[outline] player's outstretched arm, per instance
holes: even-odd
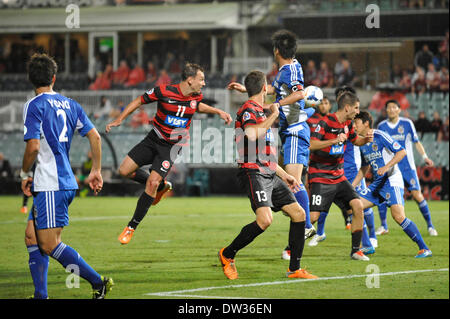
[[[86,135],[89,141],[92,154],[92,167],[89,175],[87,181],[96,196],[101,190],[103,185],[103,181],[101,173],[101,159],[102,155],[101,144],[101,138],[98,132],[94,127]]]
[[[198,112],[202,113],[217,114],[221,117],[227,125],[228,125],[232,123],[232,119],[229,113],[226,112],[217,108],[212,107],[204,103],[199,103],[198,108]]]
[[[23,158],[22,168],[20,174],[22,180],[21,187],[25,195],[29,197],[32,196],[31,191],[31,186],[33,179],[30,170],[36,158],[40,148],[40,139],[29,139],[26,144],[26,146]]]
[[[234,90],[238,91],[242,93],[246,93],[247,91],[244,85],[241,84],[237,82],[232,82],[228,84],[227,89],[230,90]]]
[[[130,103],[127,106],[119,116],[113,121],[106,125],[106,129],[105,130],[107,134],[110,131],[112,127],[120,126],[123,121],[132,113],[138,108],[142,105],[141,98],[142,97],[138,97]]]
[[[301,91],[297,91],[293,92],[286,97],[280,100],[279,99],[280,106],[293,104],[305,98],[305,94],[304,90],[299,90]]]
[[[428,157],[424,148],[421,142],[416,142],[415,145],[416,148],[419,153],[422,157],[426,165],[431,167],[434,166],[434,162],[429,158]]]
[[[322,149],[336,144],[343,143],[345,142],[347,138],[346,134],[342,133],[341,133],[334,139],[324,140],[320,140],[313,138],[311,138],[310,143],[310,151],[313,151]]]

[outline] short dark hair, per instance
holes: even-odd
[[[370,113],[366,111],[361,111],[355,116],[355,120],[357,119],[361,119],[362,121],[362,123],[368,122],[369,123],[369,127],[372,128],[373,119]]]
[[[34,53],[31,57],[27,65],[28,78],[35,88],[43,87],[48,86],[52,84],[53,77],[57,72],[57,65],[54,59],[48,55],[44,53]]]
[[[259,94],[263,88],[263,87],[266,83],[266,77],[264,73],[260,71],[255,71],[254,71],[249,72],[245,78],[244,83],[244,84],[247,91],[249,97]]]
[[[354,94],[350,92],[344,92],[340,94],[337,99],[338,108],[339,110],[344,108],[346,104],[347,105],[353,105],[359,102],[359,98]]]
[[[199,65],[194,63],[186,63],[182,71],[181,77],[183,81],[187,80],[188,77],[194,77],[197,75],[198,71],[204,72],[203,68]]]
[[[286,30],[279,30],[272,35],[272,46],[274,50],[278,49],[280,55],[285,59],[289,59],[294,57],[296,52],[297,46],[297,40],[296,36],[293,32]]]
[[[349,86],[344,86],[336,88],[334,92],[336,100],[338,99],[339,95],[345,92],[350,92],[356,95],[356,93],[355,89]]]
[[[400,109],[400,105],[397,100],[391,99],[385,102],[385,109],[387,108],[388,104],[392,103],[396,104]]]

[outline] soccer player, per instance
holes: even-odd
[[[277,163],[277,157],[274,136],[270,128],[278,116],[279,103],[270,104],[271,114],[266,118],[263,108],[264,102],[267,91],[267,86],[265,74],[259,71],[251,71],[246,77],[244,82],[249,98],[238,111],[235,124],[237,149],[239,154],[238,163],[239,167],[238,180],[247,193],[256,217],[255,221],[243,227],[240,233],[228,246],[221,249],[218,254],[225,276],[229,279],[233,280],[238,278],[234,259],[237,252],[244,248],[269,227],[273,220],[272,212],[281,210],[291,218],[289,233],[289,244],[291,248],[291,257],[287,274],[288,278],[302,278],[313,279],[317,277],[300,268],[300,261],[304,247],[305,221],[305,213],[293,195],[292,190],[298,189],[299,184],[295,178],[284,171]]]
[[[304,81],[302,68],[300,63],[295,59],[295,55],[297,48],[297,39],[294,33],[287,30],[281,30],[274,33],[272,37],[272,42],[274,57],[279,67],[279,71],[272,84],[268,88],[268,94],[276,94],[276,101],[280,106],[279,114],[280,120],[279,134],[283,145],[282,148],[283,159],[286,172],[296,178],[300,183],[300,190],[294,194],[299,203],[305,211],[306,215],[306,227],[305,236],[308,238],[315,234],[315,230],[310,221],[309,210],[309,196],[301,180],[303,167],[308,165],[309,156],[310,134],[310,130],[306,120],[315,112],[315,108],[309,108],[305,107],[304,99],[305,95],[304,90]],[[245,87],[238,83],[233,82],[229,84],[228,88],[237,90],[241,92],[246,92]]]
[[[364,209],[364,218],[365,222],[363,230],[362,241],[362,250],[366,255],[374,253],[378,244],[375,232],[374,220],[374,216],[372,208]],[[344,152],[344,174],[351,184],[352,183],[361,165],[361,157],[359,147],[352,144],[351,142],[347,141],[346,144],[346,148]],[[317,246],[318,243],[326,239],[326,236],[324,230],[325,222],[328,212],[320,212],[317,222],[317,234],[312,238],[308,244],[310,246]],[[346,222],[346,228],[351,229],[351,219],[349,215],[351,212],[346,212],[345,204],[337,202],[338,207],[340,208]],[[352,87],[346,86],[336,88],[335,93],[336,101],[343,92],[351,92],[352,94],[356,94],[356,92]],[[356,188],[357,193],[360,188],[364,189],[366,186],[364,177]],[[370,234],[366,232],[368,227]],[[314,218],[311,222],[315,222]]]
[[[358,146],[363,145],[371,141],[372,137],[370,132],[364,137],[360,137],[355,133],[352,121],[359,112],[359,100],[356,95],[350,92],[344,92],[338,99],[338,110],[334,113],[328,114],[320,121],[315,130],[311,135],[311,154],[310,163],[308,171],[309,175],[311,206],[311,219],[316,221],[321,212],[328,211],[333,201],[343,203],[347,210],[352,209],[353,215],[351,227],[352,239],[351,258],[357,260],[370,260],[360,249],[361,240],[364,221],[362,204],[360,199],[354,188],[349,182],[345,176],[343,167],[344,163],[344,153],[347,139],[352,143]]]
[[[432,223],[429,207],[421,191],[420,184],[415,165],[412,145],[414,144],[417,150],[424,160],[426,166],[434,166],[433,161],[427,157],[425,150],[418,137],[413,122],[409,119],[400,116],[401,109],[397,100],[390,100],[385,103],[385,106],[388,118],[378,124],[378,129],[385,132],[395,140],[406,150],[407,154],[398,164],[406,187],[411,193],[419,208],[427,224],[429,236],[437,236],[438,234]],[[382,226],[376,231],[380,234],[384,234],[388,233],[388,229],[386,221],[386,208],[385,206],[380,209],[380,216],[382,220]]]
[[[101,174],[101,138],[82,108],[77,102],[53,91],[57,70],[57,64],[52,58],[45,54],[34,54],[28,64],[28,77],[35,89],[36,96],[28,101],[24,107],[24,140],[26,144],[20,176],[22,180],[22,189],[25,195],[33,197],[33,207],[30,212],[25,234],[25,241],[29,255],[29,266],[35,289],[33,297],[37,299],[47,299],[47,275],[50,256],[56,260],[65,268],[69,266],[92,285],[94,299],[103,299],[108,291],[112,288],[113,282],[111,278],[101,276],[79,255],[77,251],[61,241],[61,234],[64,227],[68,225],[68,208],[74,198],[78,186],[69,161],[69,151],[73,135],[77,129],[81,136],[87,136],[93,156],[93,165],[88,178],[90,187],[97,193],[102,189],[103,182]],[[33,177],[30,173],[30,169],[36,160],[36,167]]]
[[[360,147],[362,158],[361,168],[352,184],[356,186],[371,167],[373,175],[373,182],[365,189],[359,191],[364,208],[368,208],[383,202],[390,208],[392,216],[397,223],[401,226],[403,230],[419,247],[419,253],[414,257],[419,258],[431,257],[432,253],[423,240],[421,235],[414,222],[409,219],[405,216],[404,203],[404,187],[401,173],[397,164],[405,157],[406,152],[400,144],[384,132],[379,130],[373,130],[373,141]],[[368,132],[372,131],[372,116],[367,112],[362,112],[355,118],[355,125],[357,133],[362,136],[366,136]]]
[[[201,102],[203,98],[201,90],[205,85],[205,78],[203,69],[198,65],[191,63],[187,63],[182,72],[182,80],[179,84],[171,85],[163,85],[153,88],[131,102],[115,120],[105,126],[107,134],[113,127],[119,126],[128,116],[142,105],[157,102],[157,111],[150,130],[146,137],[131,150],[120,165],[119,172],[123,177],[128,177],[137,182],[145,184],[145,190],[139,198],[133,217],[118,238],[121,244],[128,244],[136,229],[147,213],[151,205],[156,205],[164,193],[171,188],[170,184],[164,180],[181,150],[182,146],[186,145],[189,138],[189,130],[192,117],[196,111],[203,113],[217,114],[229,125],[232,121],[231,116],[227,113]],[[150,175],[139,167],[152,163]]]

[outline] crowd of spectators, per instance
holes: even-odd
[[[413,69],[401,69],[398,65],[394,65],[391,75],[391,82],[393,83],[405,93],[410,92],[420,95],[426,92],[449,92],[449,33],[447,29],[445,37],[439,44],[437,52],[433,53],[429,48],[428,44],[424,44],[420,50],[415,55]]]
[[[434,112],[432,120],[430,120],[426,117],[426,113],[424,111],[420,111],[417,118],[414,122],[417,133],[421,136],[425,133],[434,133],[437,141],[449,141],[449,116],[446,117],[445,122],[441,118],[439,112]]]

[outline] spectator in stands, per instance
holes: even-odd
[[[441,142],[442,141],[449,141],[449,116],[447,116],[445,121],[441,127],[441,128],[438,134],[437,141]]]
[[[448,69],[446,66],[442,66],[440,72],[439,71],[440,81],[440,91],[445,92],[449,92],[449,74]]]
[[[438,50],[440,58],[440,67],[444,66],[448,68],[449,58],[449,30],[446,30],[444,39],[439,45]]]
[[[419,66],[416,66],[416,70],[412,78],[412,87],[411,89],[412,93],[416,93],[416,94],[420,95],[426,92],[427,86],[426,80],[425,73],[423,68]]]
[[[316,63],[312,60],[308,60],[304,73],[305,88],[306,87],[312,85],[318,86],[317,75],[317,70],[315,64]]]
[[[89,90],[107,90],[111,88],[111,82],[108,75],[105,70],[105,72],[98,72],[97,76],[94,82],[89,86]]]
[[[336,85],[337,87],[348,86],[352,86],[354,77],[354,74],[351,67],[349,60],[345,59],[344,58],[341,62],[341,64],[342,68],[341,68],[339,73],[335,73],[336,81]]]
[[[428,91],[433,92],[439,91],[440,89],[440,74],[436,71],[435,66],[432,62],[428,64],[428,69],[426,75],[426,79],[427,87]]]
[[[124,85],[126,82],[128,78],[130,70],[126,61],[127,60],[121,60],[119,66],[113,75],[113,83],[115,84]]]
[[[156,86],[164,85],[168,85],[171,84],[171,79],[166,70],[164,69],[163,68],[160,72],[160,74],[156,83]]]
[[[418,115],[418,119],[415,121],[414,120],[414,125],[416,129],[417,132],[420,133],[421,138],[425,132],[426,133],[430,131],[430,128],[431,124],[428,119],[427,119],[424,111],[420,111]]]
[[[410,76],[407,70],[406,69],[402,71],[402,76],[398,84],[398,85],[402,90],[402,92],[410,92],[412,88],[412,81]]]
[[[384,86],[381,85],[377,88],[378,90],[374,95],[369,106],[369,109],[372,110],[382,111],[385,107],[386,102],[390,100],[396,100],[403,111],[409,108],[410,104],[404,93],[386,85]]]
[[[442,120],[438,111],[435,111],[433,114],[433,119],[431,122],[430,127],[430,131],[434,133],[435,133],[436,138],[443,124]]]
[[[112,110],[110,114],[110,117],[114,119],[116,119],[124,109],[125,107],[125,103],[121,100],[119,100],[118,103],[117,107]]]
[[[276,62],[273,62],[272,64],[272,68],[270,72],[266,75],[267,80],[268,81],[266,82],[271,84],[274,80],[276,76],[278,73],[278,67]],[[236,75],[236,79],[237,81],[237,77]],[[230,82],[231,84],[231,81]]]
[[[427,44],[423,44],[422,50],[418,51],[415,56],[414,63],[415,67],[419,66],[420,67],[424,70],[426,70],[429,63],[433,63],[433,55],[429,48]]]
[[[157,70],[155,64],[151,61],[150,60],[147,64],[146,77],[146,82],[150,84],[154,85],[157,79]]]
[[[143,68],[137,63],[136,63],[134,67],[130,72],[126,84],[125,82],[125,87],[133,87],[141,83],[145,82],[146,78],[145,72]]]
[[[100,103],[100,110],[94,113],[94,118],[99,119],[97,118],[101,118],[105,119],[108,118],[113,110],[112,104],[111,103],[109,99],[105,96],[101,96]]]
[[[2,152],[0,152],[0,178],[3,179],[11,179],[13,178],[13,174],[9,160],[7,160]]]
[[[333,87],[334,83],[333,75],[331,71],[328,66],[327,62],[323,61],[320,64],[320,69],[319,69],[317,77],[318,81],[318,86],[322,88],[329,87]]]
[[[132,115],[134,116],[131,117],[130,126],[133,128],[137,128],[144,125],[148,125],[150,123],[150,119],[146,111],[145,111],[143,106],[140,106],[138,112]]]

